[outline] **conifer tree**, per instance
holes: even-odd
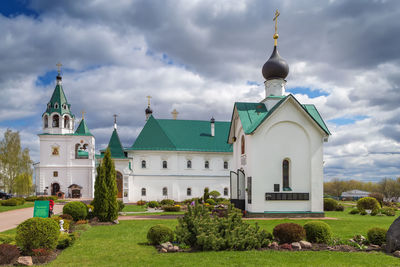
[[[116,173],[114,163],[111,157],[111,153],[109,148],[107,148],[103,159],[97,169],[97,175],[95,183],[94,201],[93,202],[94,208],[94,212],[100,221],[115,221],[118,217],[117,189],[116,180]]]

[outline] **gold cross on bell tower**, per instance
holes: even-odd
[[[58,75],[60,76],[61,71],[61,67],[62,65],[59,61],[56,65],[57,67]]]
[[[148,105],[150,108],[150,99],[153,97],[149,96],[146,96],[146,97],[148,100]]]
[[[275,32],[273,36],[274,41],[274,45],[277,46],[277,40],[279,36],[277,32],[277,21],[278,17],[280,14],[278,10],[278,8],[275,13],[275,15],[273,19],[274,22],[275,20]]]
[[[82,120],[84,120],[84,114],[87,113],[83,110],[81,111],[82,115]]]

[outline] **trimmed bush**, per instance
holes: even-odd
[[[306,234],[306,233],[304,229],[301,225],[294,223],[284,223],[278,225],[274,227],[273,231],[273,235],[281,244],[286,243],[298,242],[299,241],[305,238]]]
[[[86,218],[88,214],[87,207],[84,203],[77,201],[73,201],[75,202],[70,202],[66,204],[63,208],[63,213],[71,215],[74,221],[76,221],[86,219]]]
[[[209,195],[211,197],[215,200],[221,195],[218,191],[214,190],[210,192]]]
[[[368,214],[365,210],[361,210],[363,211],[360,211],[360,215],[363,215],[364,216]]]
[[[17,244],[24,252],[29,253],[34,249],[41,248],[49,249],[53,249],[56,247],[59,234],[60,234],[59,226],[56,221],[50,218],[43,218],[35,217],[24,221],[17,227],[16,242]]]
[[[360,211],[367,210],[377,211],[380,209],[380,205],[378,201],[375,198],[371,197],[366,197],[359,199],[357,202],[357,207]]]
[[[23,205],[25,203],[25,199],[23,198],[19,198],[15,197],[17,198],[13,198],[6,200],[2,201],[1,204],[3,206],[16,206]]]
[[[386,215],[389,216],[395,216],[396,214],[396,210],[398,209],[390,207],[386,207],[382,209],[381,212]]]
[[[63,214],[59,216],[61,218],[65,220],[68,220],[73,221],[73,217],[71,215],[67,214]]]
[[[314,243],[322,243],[326,244],[330,242],[332,238],[332,232],[330,226],[324,222],[320,221],[313,221],[305,224],[304,227],[306,233],[306,237],[307,241]]]
[[[71,222],[72,222],[72,220],[64,219],[59,216],[54,216],[50,218],[57,222],[58,226],[59,225],[59,221],[62,220],[64,221],[63,226],[63,227],[65,230],[69,230]]]
[[[350,214],[354,214],[352,215],[357,214],[358,214],[361,212],[357,209],[359,208],[354,208],[350,210],[349,213]]]
[[[213,199],[210,198],[206,200],[206,204],[207,203],[210,205],[214,205],[212,206],[216,205],[216,201]]]
[[[209,199],[209,188],[206,187],[204,190],[203,198],[204,202],[208,199]]]
[[[344,211],[344,206],[340,204],[338,206],[337,204],[336,211]]]
[[[54,200],[52,201],[58,200],[58,197],[56,196],[41,196],[36,199],[38,200]]]
[[[338,205],[338,203],[335,199],[329,198],[324,198],[324,211],[335,211]]]
[[[175,201],[171,199],[164,199],[162,200],[161,200],[160,204],[163,205],[169,205],[173,206],[175,203]]]
[[[148,207],[152,208],[156,208],[159,207],[159,203],[156,201],[151,201],[148,203]]]
[[[64,249],[70,246],[72,246],[76,239],[76,234],[61,233],[58,239],[57,245],[57,249]]]
[[[0,265],[10,264],[20,256],[20,252],[17,246],[8,244],[0,244]]]
[[[367,234],[368,240],[370,243],[381,246],[385,241],[386,243],[386,236],[387,230],[380,228],[371,228],[368,232]]]
[[[25,198],[25,201],[29,202],[33,202],[39,199],[38,198],[37,196],[29,196]]]
[[[170,206],[172,205],[165,205],[167,206],[162,206],[162,209],[166,212],[176,212],[180,211],[180,206],[178,205]]]
[[[120,212],[124,209],[125,205],[123,202],[124,201],[118,200],[117,199],[118,205],[118,211]]]
[[[162,243],[170,241],[171,242],[174,238],[174,234],[172,230],[168,227],[164,225],[158,225],[152,226],[149,230],[147,234],[147,238],[150,244],[154,245],[158,245]]]

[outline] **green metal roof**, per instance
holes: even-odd
[[[67,100],[64,92],[61,83],[56,85],[49,103],[48,103],[46,111],[44,113],[50,114],[54,112],[56,112],[60,114],[61,115],[68,114],[72,117],[75,117],[74,116],[70,111],[70,105]],[[57,103],[58,107],[56,109],[56,105]]]
[[[190,151],[213,152],[232,152],[232,145],[226,143],[229,132],[229,122],[225,122],[215,121],[215,136],[211,137],[211,128],[210,121],[188,120],[155,119],[152,115],[150,117],[134,143],[128,150],[155,150],[178,151]]]
[[[328,129],[322,118],[314,105],[309,104],[305,105],[300,104],[294,96],[291,94],[285,97],[278,97],[282,100],[275,104],[273,108],[268,111],[264,103],[252,103],[236,102],[234,106],[234,111],[236,107],[238,114],[245,134],[250,134],[254,132],[261,124],[266,119],[284,102],[287,98],[292,97],[321,128],[325,133],[329,135],[331,134]]]
[[[121,143],[117,132],[117,129],[114,128],[113,132],[108,145],[108,148],[110,148],[111,156],[113,158],[127,158]],[[103,153],[102,151],[102,157],[103,155],[104,151]]]
[[[89,128],[87,126],[84,119],[83,118],[80,122],[80,123],[74,134],[74,135],[78,135],[93,136],[90,132]]]

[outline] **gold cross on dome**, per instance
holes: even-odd
[[[170,113],[173,115],[173,119],[176,120],[179,113],[179,111],[178,113],[176,109],[175,109]]]
[[[59,62],[55,65],[57,66],[58,75],[60,75],[61,69],[62,64]]]
[[[87,113],[83,110],[81,111],[82,113],[82,121],[84,118],[84,114]]]
[[[280,14],[278,10],[278,8],[275,13],[275,18],[274,16],[273,21],[275,21],[275,34],[277,34],[277,21],[278,17]]]
[[[117,116],[119,115],[115,114],[113,115],[114,119],[114,124],[118,123],[117,122]]]
[[[148,105],[150,108],[150,99],[153,97],[149,96],[146,96],[146,97],[148,100]]]

